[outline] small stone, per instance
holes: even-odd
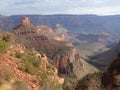
[[[35,88],[35,85],[33,83],[32,88]]]

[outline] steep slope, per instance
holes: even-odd
[[[120,90],[120,56],[117,56],[119,57],[115,59],[109,67],[105,73],[105,83],[104,83],[106,87],[106,88],[114,90]]]
[[[91,74],[89,74],[83,78],[83,79],[79,81],[75,88],[75,90],[95,90],[93,89],[98,90],[120,90],[120,55],[118,54],[120,54],[119,52],[115,59],[112,60],[107,69],[103,72]]]
[[[104,66],[102,67],[108,67],[106,66],[110,65],[110,62],[111,64],[113,60],[117,58],[117,57],[120,52],[120,45],[118,42],[118,44],[111,48],[106,51],[99,54],[97,54],[90,58],[94,59],[90,62],[93,63],[99,64]]]
[[[13,38],[8,37],[7,38],[7,39],[3,38],[5,37],[4,34],[6,35],[9,33],[2,31],[1,30],[3,36],[0,37],[0,90],[48,90],[49,87],[49,90],[62,90],[62,84],[64,83],[64,79],[59,77],[57,71],[57,70],[55,67],[48,63],[48,59],[47,58],[45,54],[41,54],[34,50],[28,49],[24,47],[25,46],[19,43],[16,43]],[[8,40],[8,38],[9,38],[9,42]],[[10,32],[9,34],[11,35]],[[46,61],[47,63],[45,63]]]

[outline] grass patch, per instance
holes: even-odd
[[[0,86],[2,86],[4,82],[2,78],[0,78]]]
[[[23,54],[24,53],[16,52],[15,55],[17,58],[22,58]]]
[[[6,42],[10,42],[12,36],[10,34],[6,34],[8,35],[2,37],[2,40]]]
[[[62,87],[63,86],[52,81],[43,81],[39,90],[63,90]]]
[[[13,90],[29,90],[28,87],[27,83],[23,81],[18,80],[17,79],[13,85]]]
[[[15,55],[17,58],[21,58],[21,64],[19,68],[22,70],[31,74],[36,74],[39,69],[40,69],[41,61],[40,59],[35,56],[37,54],[32,50],[27,50],[26,52],[22,54],[18,52],[17,51]]]
[[[3,80],[8,81],[10,81],[11,80],[13,76],[12,71],[11,73],[8,69],[4,69],[0,72],[0,76]]]
[[[5,54],[3,53],[7,52],[9,46],[7,42],[3,41],[0,41],[0,55]]]

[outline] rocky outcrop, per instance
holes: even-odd
[[[37,31],[39,33],[44,33],[42,34],[46,33],[50,33],[48,34],[53,33],[54,33],[52,29],[49,27],[45,25],[38,25],[37,28],[38,28]]]
[[[62,34],[62,35],[54,38],[55,40],[60,41],[66,41],[66,38],[64,34]]]
[[[118,58],[114,60],[105,73],[105,78],[104,76],[105,82],[104,83],[107,88],[110,88],[114,90],[120,90],[120,57],[118,57]]]
[[[73,43],[72,42],[68,42],[67,41],[66,46],[73,47]]]
[[[77,54],[75,49],[74,48],[72,49],[67,51],[67,49],[65,53],[64,51],[63,54],[60,55],[60,54],[56,56],[54,56],[53,61],[54,59],[54,63],[56,67],[57,68],[59,73],[65,74],[69,74],[69,73],[73,72],[74,67],[74,63],[78,62],[80,60],[80,56]],[[79,63],[79,66],[81,67],[84,65],[81,63]],[[60,51],[62,52],[62,50]]]
[[[42,66],[43,70],[45,70],[46,72],[48,65],[48,60],[46,55],[44,54],[40,55],[42,54],[36,54],[36,58],[37,57],[42,60]]]
[[[23,25],[27,25],[30,24],[30,21],[28,17],[23,17],[21,21],[22,26]]]
[[[14,27],[13,33],[17,35],[22,34],[31,33],[35,33],[37,29],[33,24],[32,25],[28,17],[23,17],[21,21],[20,25],[18,25],[15,29]]]
[[[43,65],[43,69],[46,70],[47,70],[48,64],[47,56],[44,54],[41,56],[41,58]]]

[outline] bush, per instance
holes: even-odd
[[[0,87],[3,83],[3,80],[4,79],[0,78]]]
[[[34,52],[31,50],[27,50],[29,51],[25,51],[27,52],[23,54],[18,53],[17,51],[16,56],[17,57],[22,59],[22,62],[20,68],[22,70],[32,74],[36,74],[39,69],[40,69],[41,61],[40,59],[36,57]]]
[[[40,79],[45,80],[43,79],[47,79],[47,77],[48,77],[46,72],[43,71],[38,73],[38,77],[40,77]]]
[[[79,81],[78,82],[78,83],[75,90],[88,90],[86,89],[90,86],[88,85],[91,84],[91,80],[95,80],[94,81],[93,83],[92,81],[93,87],[95,86],[99,88],[103,88],[102,87],[102,82],[101,84],[102,80],[103,74],[102,72],[96,72],[92,74],[88,74]],[[98,84],[99,86],[100,87],[97,86]],[[100,90],[101,90],[102,89],[100,89]]]
[[[35,74],[36,70],[36,69],[32,64],[31,62],[30,64],[30,62],[26,60],[26,62],[25,60],[23,64],[22,62],[20,69],[31,74]]]
[[[9,42],[11,39],[11,35],[9,34],[5,35],[7,36],[3,36],[2,40],[6,42]]]
[[[10,81],[10,80],[13,76],[13,75],[9,70],[5,69],[3,69],[0,73],[1,80],[2,79],[6,81]]]
[[[8,43],[4,41],[0,41],[0,54],[4,54],[7,50],[8,48]]]
[[[22,58],[23,54],[19,52],[16,52],[15,55],[17,58]]]
[[[63,90],[62,87],[62,85],[58,84],[54,83],[56,82],[49,81],[45,81],[41,83],[43,84],[41,85],[39,90]]]
[[[16,80],[14,84],[13,85],[13,90],[29,90],[28,87],[27,83],[23,81]]]

